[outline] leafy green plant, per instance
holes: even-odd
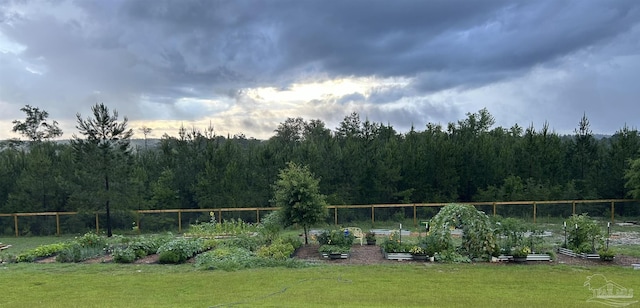
[[[604,261],[611,261],[614,259],[615,255],[615,251],[612,249],[600,248],[602,249],[598,250],[599,258]]]
[[[343,230],[338,230],[334,229],[329,231],[326,230],[317,235],[317,240],[320,245],[324,245],[326,244],[330,245],[345,246],[351,246],[355,238],[353,234],[344,232]]]
[[[477,210],[472,205],[450,204],[441,209],[436,216],[432,219],[430,224],[432,233],[436,238],[438,242],[438,246],[450,251],[453,247],[453,242],[451,236],[451,230],[455,228],[461,228],[463,232],[462,237],[462,243],[458,252],[471,258],[482,258],[487,259],[490,257],[498,254],[499,250],[497,239],[491,220],[485,213]]]
[[[365,235],[365,240],[368,241],[376,241],[376,236],[375,232],[367,232]]]
[[[336,245],[324,244],[326,245],[321,245],[318,250],[320,253],[335,254],[339,253],[340,254],[344,253],[348,253],[352,250],[350,246]]]
[[[170,232],[166,234],[160,235],[143,236],[132,238],[121,238],[117,240],[122,243],[113,248],[112,253],[114,262],[119,263],[131,263],[138,259],[142,258],[148,255],[156,253],[161,246],[170,241],[173,240],[173,236]]]
[[[218,224],[213,218],[210,222],[206,222],[190,226],[189,231],[184,235],[191,237],[205,237],[228,236],[237,236],[237,235],[253,233],[258,231],[258,227],[253,224],[245,222],[241,219],[235,219],[225,220]]]
[[[80,246],[85,247],[95,247],[104,248],[107,246],[107,242],[106,238],[97,234],[92,232],[89,232],[84,234],[84,235],[80,237],[75,239],[74,242],[78,243]]]
[[[390,253],[408,253],[413,245],[405,242],[401,242],[400,233],[398,232],[393,232],[384,241],[381,245],[381,247],[385,252]]]
[[[127,247],[118,247],[113,249],[112,253],[113,259],[114,262],[119,263],[131,263],[135,261],[138,257],[135,250],[131,248]]]
[[[271,212],[264,217],[262,219],[260,223],[257,228],[257,230],[268,242],[275,240],[280,232],[282,231],[283,227],[282,228],[283,223],[282,220],[281,211],[276,210]]]
[[[286,242],[282,239],[277,239],[269,245],[261,247],[257,252],[257,256],[265,258],[272,258],[278,260],[284,260],[291,257],[295,249],[291,243]]]
[[[566,221],[567,235],[567,247],[577,253],[594,253],[600,245],[602,247],[603,239],[602,231],[596,220],[591,219],[587,214],[582,214],[580,215],[573,215]]]
[[[426,254],[426,252],[424,248],[420,246],[416,245],[413,245],[409,251],[412,255],[422,255]]]
[[[50,257],[58,253],[66,248],[69,245],[65,243],[53,243],[55,244],[42,245],[30,250],[28,250],[20,254],[16,258],[16,262],[32,262],[39,258],[43,258]]]
[[[85,261],[86,260],[104,255],[105,255],[105,249],[102,247],[94,245],[90,246],[84,246],[77,242],[73,242],[67,246],[57,254],[56,259],[57,262],[68,263]]]
[[[526,257],[531,253],[531,249],[527,246],[515,246],[511,251],[511,255],[514,257]]]
[[[203,244],[203,240],[201,239],[178,238],[168,242],[159,247],[157,252],[159,255],[159,263],[182,263],[196,254],[204,250]]]

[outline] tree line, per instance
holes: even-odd
[[[35,107],[25,106],[26,119],[13,121],[13,130],[23,135],[28,141],[11,140],[3,142],[0,154],[0,213],[55,211],[78,211],[187,208],[266,207],[273,205],[273,185],[280,171],[290,162],[305,166],[319,179],[320,192],[327,196],[327,202],[334,205],[391,203],[593,199],[638,197],[640,163],[633,164],[640,156],[640,135],[636,129],[624,126],[611,136],[595,137],[586,115],[579,119],[573,135],[561,135],[549,129],[548,122],[537,128],[532,125],[524,128],[516,124],[509,128],[495,127],[495,120],[487,109],[467,114],[466,118],[446,124],[428,123],[421,129],[415,128],[400,134],[391,125],[369,121],[356,113],[347,114],[335,129],[328,128],[323,121],[292,118],[280,123],[269,140],[259,140],[241,135],[221,136],[211,127],[203,129],[181,127],[175,136],[164,135],[158,142],[147,144],[146,136],[152,131],[145,127],[137,129],[146,137],[144,145],[131,146],[132,130],[103,104],[92,107],[93,115],[85,119],[77,115],[79,134],[66,143],[51,141],[63,134],[55,121],[50,121],[46,112]]]

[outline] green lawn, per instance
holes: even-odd
[[[640,289],[640,271],[614,266],[577,267],[564,265],[442,264],[405,262],[391,265],[360,266],[336,265],[320,265],[299,269],[258,269],[233,272],[196,270],[191,264],[179,265],[64,264],[0,264],[0,307],[253,307],[257,306],[276,307],[540,307],[602,307],[602,304],[587,302],[592,293],[584,284],[588,276],[601,274],[611,281],[630,289]],[[4,237],[0,241],[14,246],[4,252],[13,254],[45,244],[67,241],[75,236],[59,237]],[[625,253],[638,252],[638,247],[624,247]]]
[[[603,266],[586,268],[557,265],[517,265],[467,264],[455,265],[401,263],[395,265],[356,266],[324,265],[301,269],[261,269],[232,272],[214,271],[197,271],[190,265],[168,266],[162,265],[74,264],[8,264],[0,267],[1,307],[243,307],[266,306],[289,307],[495,307],[557,307],[582,307],[597,306],[586,302],[592,294],[584,284],[589,275],[600,274],[626,288],[640,289],[640,276],[637,271],[627,268]]]

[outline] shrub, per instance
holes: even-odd
[[[258,226],[257,230],[268,242],[272,241],[276,239],[278,235],[282,230],[283,223],[282,222],[281,211],[276,210],[270,213],[263,218]]]
[[[134,249],[119,247],[114,249],[112,253],[113,259],[114,262],[119,263],[131,263],[135,261],[138,257]]]
[[[598,246],[602,246],[603,238],[602,232],[600,227],[596,221],[592,219],[586,214],[580,215],[573,215],[566,221],[568,248],[573,250],[577,253],[591,253],[595,252]]]
[[[270,245],[261,247],[257,252],[257,256],[265,258],[272,258],[278,260],[284,260],[290,258],[292,254],[295,250],[292,244],[286,242],[281,239],[277,239]]]
[[[188,258],[182,257],[184,256],[178,253],[180,252],[173,250],[167,250],[169,251],[164,251],[159,254],[159,262],[163,264],[176,264],[184,262]]]
[[[197,253],[203,251],[203,239],[197,239],[179,238],[168,242],[164,244],[159,248],[157,252],[160,256],[160,263],[181,263],[192,257]]]

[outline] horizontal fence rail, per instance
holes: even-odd
[[[482,206],[490,206],[492,210],[491,215],[496,216],[498,207],[509,206],[531,206],[533,223],[536,223],[538,212],[538,206],[542,205],[571,206],[571,213],[576,215],[576,204],[609,204],[610,218],[611,222],[615,222],[615,207],[616,203],[629,203],[640,202],[640,200],[628,199],[601,199],[599,200],[567,200],[545,201],[517,201],[495,202],[455,202],[453,203],[472,205],[477,207]],[[141,219],[143,215],[158,214],[177,214],[178,224],[178,231],[182,233],[182,213],[211,213],[215,214],[217,221],[222,222],[223,213],[240,212],[255,212],[256,222],[260,221],[261,213],[277,210],[280,208],[274,207],[254,207],[252,208],[215,208],[193,209],[180,209],[136,210],[130,211],[136,215],[136,228],[137,232],[141,232]],[[328,210],[333,212],[333,224],[338,225],[339,211],[354,209],[370,209],[371,215],[371,224],[375,223],[375,215],[376,209],[395,208],[412,209],[414,226],[418,226],[418,209],[423,208],[442,207],[452,203],[451,201],[446,203],[424,203],[390,204],[346,205],[331,205],[327,206]],[[13,217],[13,228],[15,232],[15,237],[19,237],[19,217],[24,217],[55,216],[56,226],[56,234],[61,235],[60,220],[60,216],[67,215],[78,215],[80,212],[36,212],[34,213],[0,213],[0,217]],[[100,222],[99,215],[105,214],[100,212],[95,212],[95,226],[96,232],[100,232]]]

